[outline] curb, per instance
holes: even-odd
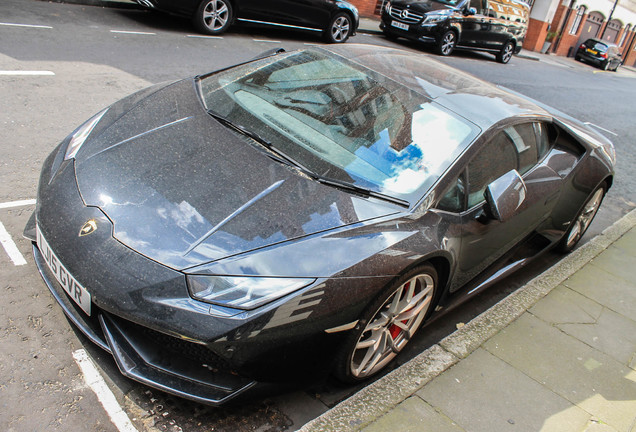
[[[510,324],[551,291],[601,253],[628,231],[636,225],[636,208],[624,216],[597,236],[562,259],[550,268],[530,281],[523,287],[514,292],[457,330],[411,360],[353,395],[299,429],[300,432],[343,432],[360,430],[385,414],[462,359],[466,357],[494,335]]]

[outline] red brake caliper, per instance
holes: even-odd
[[[390,334],[393,340],[394,339],[395,340],[402,330],[403,329],[394,324],[392,324],[389,329]],[[408,290],[410,282],[404,287],[404,288]],[[408,320],[403,320],[402,323],[406,324]]]

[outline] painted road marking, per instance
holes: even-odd
[[[52,29],[54,27],[49,26],[39,25],[21,24],[15,23],[6,23],[0,22],[0,25],[5,26],[25,27],[30,28]]]
[[[112,422],[120,432],[138,432],[127,415],[117,401],[114,395],[108,387],[93,362],[89,357],[84,349],[79,349],[72,353],[75,361],[83,374],[85,382],[93,391],[109,416]]]
[[[117,30],[110,30],[111,33],[125,34],[140,35],[156,35],[156,33],[150,32],[131,31]]]
[[[190,38],[194,38],[211,39],[223,39],[223,37],[219,36],[214,36],[196,35],[187,35],[186,37]]]
[[[252,40],[256,42],[274,43],[281,43],[281,41],[271,40],[255,39]]]
[[[32,205],[36,204],[36,200],[34,199],[28,199],[26,200],[21,200],[10,202],[0,203],[0,209],[12,208],[17,207]]]
[[[2,223],[0,221],[0,242],[4,248],[7,254],[14,264],[16,266],[24,265],[28,263],[18,249],[15,243],[7,231]]]
[[[0,70],[0,75],[5,76],[54,76],[55,74],[54,72],[50,71],[10,71]]]
[[[611,131],[602,127],[597,125],[590,122],[585,122],[583,123],[587,125],[602,130],[615,136],[619,136],[618,134]]]

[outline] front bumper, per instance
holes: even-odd
[[[393,20],[399,22],[385,12],[383,11],[380,27],[381,30],[386,33],[398,37],[403,37],[411,40],[429,43],[434,43],[441,35],[443,33],[445,22],[431,24],[429,25],[422,25],[419,23],[400,23],[409,26],[407,30],[403,30],[392,25]]]

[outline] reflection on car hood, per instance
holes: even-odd
[[[427,13],[432,11],[452,9],[453,7],[449,5],[434,1],[428,0],[402,0],[400,1],[394,1],[392,4],[397,7],[400,8],[408,7],[408,9],[422,14]]]
[[[391,204],[364,199],[316,182],[300,175],[296,171],[269,158],[206,114],[197,97],[192,79],[170,85],[142,100],[111,125],[101,128],[97,135],[89,137],[76,158],[76,169],[79,188],[86,205],[100,207],[114,223],[114,237],[129,247],[171,268],[183,269],[254,249],[396,212],[396,207]]]

